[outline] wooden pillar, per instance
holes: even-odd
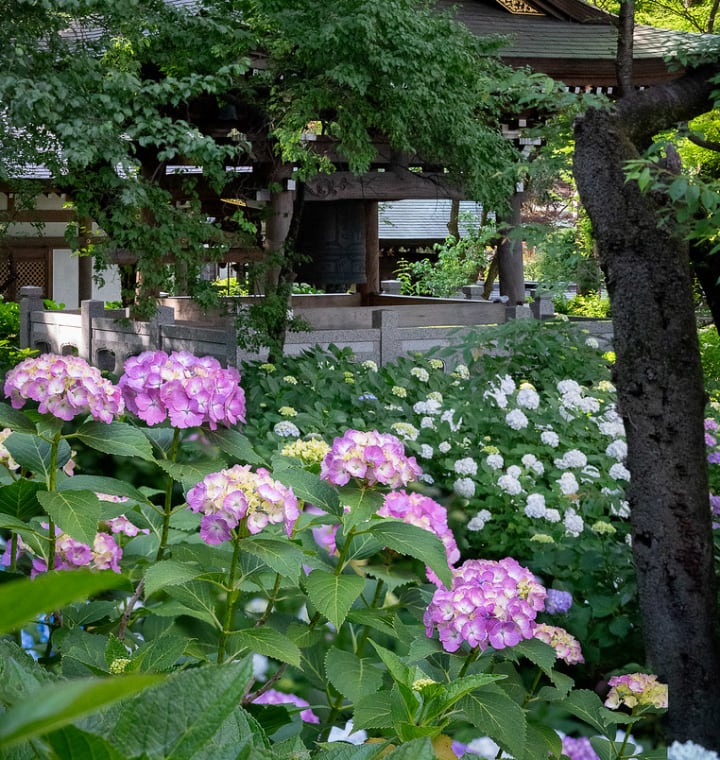
[[[78,224],[80,240],[80,249],[83,254],[78,259],[78,305],[84,301],[92,299],[93,291],[93,257],[88,253],[91,245],[92,225],[92,220],[87,217],[79,217]]]
[[[362,296],[363,305],[367,305],[371,294],[380,292],[380,266],[379,221],[378,217],[380,204],[376,201],[366,201],[365,206],[365,263],[366,281],[357,287]]]
[[[524,303],[525,299],[525,290],[522,240],[504,236],[498,246],[497,252],[499,283],[501,296],[506,296],[508,305],[513,306]],[[501,227],[508,231],[512,231],[518,228],[521,222],[521,209],[524,196],[523,190],[519,188],[514,194],[512,200],[511,210],[507,218],[503,220]]]
[[[265,223],[265,233],[263,247],[267,253],[281,251],[287,239],[293,217],[294,205],[294,191],[284,190],[271,195],[269,206],[269,213]],[[274,289],[280,275],[281,268],[280,263],[268,270],[265,276],[265,289]]]

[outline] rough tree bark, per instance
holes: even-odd
[[[714,575],[711,526],[703,428],[705,398],[695,322],[687,245],[667,227],[658,227],[656,212],[659,199],[640,192],[636,182],[625,182],[624,161],[637,157],[655,134],[679,121],[710,110],[710,76],[719,70],[717,66],[697,70],[672,83],[621,97],[614,109],[589,111],[576,125],[575,176],[582,201],[590,216],[612,304],[615,338],[617,402],[627,430],[628,464],[632,479],[628,491],[641,614],[648,664],[670,686],[669,738],[691,740],[720,751],[720,658],[716,580]]]

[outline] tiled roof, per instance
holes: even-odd
[[[501,35],[509,37],[509,44],[501,50],[501,56],[516,62],[533,59],[614,61],[617,43],[617,34],[612,15],[603,13],[579,0],[523,0],[529,5],[543,12],[546,15],[527,15],[512,13],[494,0],[476,0],[457,3],[452,0],[438,0],[441,7],[457,9],[457,18],[478,35]],[[636,60],[655,59],[659,61],[679,47],[695,46],[705,38],[713,36],[665,30],[647,26],[636,26],[633,54]]]
[[[418,241],[439,242],[444,240],[449,234],[447,225],[450,217],[451,203],[450,199],[436,199],[432,200],[406,200],[380,203],[379,212],[379,238],[383,241]],[[460,214],[471,213],[480,218],[482,210],[480,204],[470,201],[460,201]],[[461,235],[468,229],[461,222],[459,226]]]

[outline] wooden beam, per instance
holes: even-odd
[[[306,182],[305,201],[335,201],[356,199],[386,201],[409,199],[465,198],[463,191],[451,183],[446,175],[435,173],[417,173],[405,170],[399,171],[374,172],[358,175],[347,172],[336,172],[326,175],[319,175]]]

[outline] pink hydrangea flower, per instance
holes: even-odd
[[[378,510],[377,514],[382,517],[393,517],[422,528],[431,532],[438,536],[445,547],[449,566],[453,566],[460,558],[460,553],[453,534],[448,525],[447,518],[447,510],[432,499],[419,493],[408,493],[404,490],[390,492],[385,496],[383,506]],[[428,577],[435,585],[440,585],[440,581],[432,570],[427,568]]]
[[[272,478],[268,470],[259,467],[254,473],[248,465],[237,465],[207,476],[187,492],[187,504],[192,511],[202,513],[200,532],[202,539],[210,544],[219,544],[231,538],[233,530],[244,520],[250,533],[257,534],[269,524],[284,523],[288,537],[299,515],[298,501],[292,490]]]
[[[286,704],[290,704],[298,707],[307,708],[300,711],[300,717],[304,722],[316,724],[320,722],[318,717],[309,707],[309,703],[302,698],[294,694],[286,693],[273,689],[268,689],[252,701],[256,704],[277,705]]]
[[[452,589],[438,588],[424,615],[427,636],[431,636],[436,628],[444,650],[455,653],[465,642],[472,648],[478,647],[483,651],[489,646],[499,649],[516,645],[520,640],[533,638],[536,614],[543,609],[546,592],[531,572],[511,557],[500,560],[468,560],[453,572]]]
[[[612,709],[618,709],[622,704],[632,709],[637,706],[651,706],[661,709],[668,708],[668,686],[657,681],[657,676],[653,674],[633,673],[614,677],[609,680],[610,691],[605,701],[605,706]]]
[[[188,352],[174,352],[169,355],[162,351],[148,351],[127,359],[119,384],[127,409],[151,426],[169,419],[172,426],[181,429],[196,427],[206,424],[213,430],[219,425],[231,426],[245,421],[245,396],[240,384],[240,373],[234,368],[223,368],[214,357],[196,357]]]
[[[575,637],[574,637],[563,628],[546,624],[537,624],[534,633],[534,637],[553,647],[555,651],[557,658],[562,660],[569,665],[578,664],[584,662],[580,644]]]
[[[125,409],[120,389],[103,377],[98,369],[91,366],[81,357],[44,354],[22,361],[7,373],[4,388],[5,395],[9,398],[14,409],[22,408],[28,400],[37,402],[39,411],[44,414],[49,413],[60,419],[68,421],[79,415],[90,415],[96,420],[109,423]]]
[[[88,567],[100,570],[111,569],[115,572],[120,572],[119,562],[122,557],[122,550],[109,533],[98,532],[91,547],[62,532],[56,526],[55,558],[54,565],[54,570],[69,570],[81,567]],[[45,559],[35,556],[32,561],[31,578],[47,570],[47,563]],[[46,522],[43,526],[46,530],[48,526]]]
[[[369,486],[380,483],[394,489],[402,487],[418,479],[422,472],[414,457],[408,457],[401,441],[393,435],[380,433],[376,430],[365,432],[354,430],[347,430],[343,436],[335,439],[331,448],[321,463],[321,477],[336,486],[344,486],[352,479]]]

